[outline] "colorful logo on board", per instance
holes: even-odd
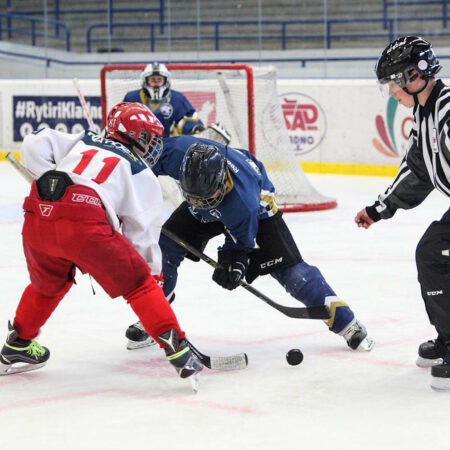
[[[385,118],[381,115],[376,115],[375,120],[376,129],[378,133],[378,137],[373,138],[372,143],[376,150],[386,156],[391,157],[397,157],[402,156],[405,152],[412,124],[414,119],[410,115],[410,110],[406,108],[402,108],[398,109],[398,103],[393,97],[389,97],[387,104]]]
[[[323,139],[326,133],[326,117],[322,108],[318,102],[311,97],[300,93],[293,92],[280,95],[281,104],[284,120],[291,144],[296,155],[308,153],[315,149]]]

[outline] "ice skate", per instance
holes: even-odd
[[[131,350],[136,349],[142,348],[155,345],[156,341],[146,332],[140,321],[137,322],[129,326],[125,334],[128,340],[127,345],[127,349]]]
[[[187,343],[186,339],[179,340],[177,330],[172,329],[158,336],[159,341],[163,344],[166,355],[169,361],[175,368],[181,378],[185,378],[192,377],[191,382],[194,392],[198,392],[198,376],[203,368],[202,363],[194,356]]]
[[[450,392],[450,353],[447,353],[443,360],[441,364],[436,364],[431,367],[431,388],[437,391],[445,391]]]
[[[10,322],[8,322],[8,329],[9,329],[6,341],[0,354],[0,375],[7,375],[15,373],[19,373],[38,369],[44,366],[49,358],[50,354],[49,350],[45,347],[41,346],[37,341],[20,339],[17,331],[12,326]]]
[[[368,335],[366,328],[359,322],[355,318],[349,325],[342,330],[339,334],[343,336],[346,341],[348,346],[353,350],[360,351],[371,351],[375,345],[375,339]]]
[[[443,358],[446,353],[446,348],[444,344],[438,339],[434,340],[430,340],[421,344],[418,350],[418,357],[416,361],[416,364],[418,367],[425,368],[431,367],[438,364],[442,364]]]

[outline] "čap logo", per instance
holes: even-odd
[[[298,155],[310,152],[319,145],[326,133],[326,117],[324,111],[316,100],[304,94],[298,93],[285,93],[280,95],[282,110],[286,127],[294,152]]]
[[[375,121],[376,129],[378,133],[378,137],[373,138],[372,143],[376,150],[388,157],[396,157],[403,156],[406,150],[410,132],[413,122],[413,117],[409,115],[409,109],[405,108],[398,109],[398,103],[393,97],[389,97],[387,104],[385,120],[382,115],[376,115]]]

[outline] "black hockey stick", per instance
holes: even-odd
[[[233,370],[246,369],[248,362],[248,358],[245,353],[241,353],[233,355],[221,357],[219,356],[209,356],[202,353],[189,341],[187,340],[188,345],[191,350],[196,357],[200,360],[203,365],[210,369],[217,370]]]
[[[292,318],[315,319],[320,319],[325,320],[330,318],[331,316],[329,307],[325,305],[321,306],[305,307],[289,307],[277,303],[241,279],[240,286],[241,286],[263,301],[287,316]],[[199,258],[215,268],[219,268],[221,267],[217,262],[182,239],[172,232],[163,227],[161,231],[164,235],[179,245],[183,247],[195,256]]]

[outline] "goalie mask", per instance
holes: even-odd
[[[180,171],[180,185],[183,195],[186,200],[192,207],[202,209],[209,209],[217,207],[222,201],[225,195],[227,188],[226,184],[227,170],[227,164],[226,159],[215,146],[205,144],[197,143],[190,146],[183,159]]]
[[[150,110],[148,107],[140,103],[133,103],[123,102],[114,106],[109,113],[107,118],[106,133],[106,138],[113,139],[122,143],[128,146],[133,146],[143,158],[150,167],[154,166],[160,157],[162,150],[162,137],[164,130],[163,126]]]
[[[381,55],[375,67],[375,71],[380,85],[382,89],[389,86],[389,84],[394,83],[411,95],[417,94],[425,88],[426,84],[420,91],[412,93],[405,88],[406,83],[413,81],[419,77],[427,81],[442,69],[431,45],[432,44],[420,37],[414,36],[405,36],[397,39],[388,45]]]
[[[141,82],[142,88],[146,90],[151,102],[159,102],[168,96],[170,92],[171,81],[171,77],[170,73],[167,68],[164,64],[155,62],[156,63],[148,64],[144,70],[141,74]],[[152,87],[149,83],[149,77],[153,76],[160,76],[164,78],[164,85],[157,87]]]

